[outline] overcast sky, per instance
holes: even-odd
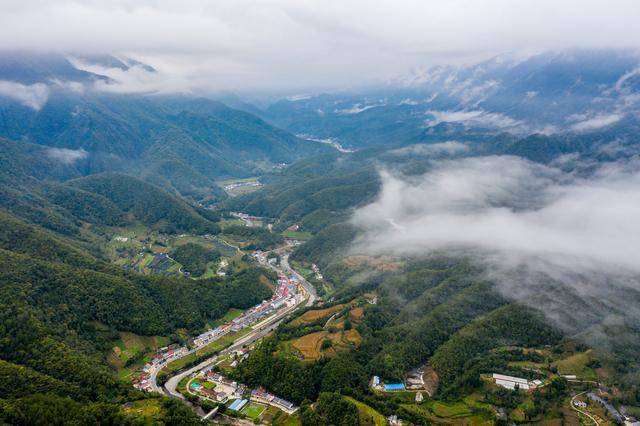
[[[632,0],[467,0],[399,0],[387,1],[365,0],[175,0],[94,0],[80,1],[58,0],[1,0],[0,5],[0,48],[122,53],[146,60],[178,84],[195,83],[218,89],[344,87],[382,80],[404,73],[412,67],[445,62],[464,62],[503,52],[530,52],[549,49],[614,47],[637,48],[640,40],[640,2]]]

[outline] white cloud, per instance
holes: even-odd
[[[65,90],[69,90],[69,91],[81,94],[85,92],[85,87],[83,83],[75,81],[65,81],[54,79],[50,81],[54,85]]]
[[[46,152],[47,156],[64,164],[71,164],[77,161],[88,157],[88,152],[83,149],[76,150],[63,148],[49,148]]]
[[[543,259],[549,263],[571,268],[607,269],[640,273],[640,252],[634,249],[640,239],[640,165],[634,161],[625,166],[613,165],[603,167],[590,179],[575,178],[556,169],[532,163],[516,157],[483,157],[444,161],[435,165],[431,171],[418,179],[403,179],[384,172],[382,176],[383,187],[378,200],[356,212],[353,221],[365,231],[355,249],[378,253],[415,254],[446,248],[480,248],[515,262],[533,258]],[[388,226],[391,220],[398,226]]]
[[[575,131],[582,132],[590,131],[599,129],[616,123],[622,119],[624,115],[620,113],[614,113],[608,114],[597,115],[577,122],[571,125],[571,129]]]
[[[46,104],[49,94],[49,89],[45,84],[39,83],[31,85],[26,85],[10,81],[4,81],[0,80],[0,96],[5,96],[15,100],[28,107],[38,111]]]
[[[382,190],[376,201],[356,211],[351,221],[362,230],[351,251],[358,254],[424,257],[437,253],[465,256],[475,262],[505,296],[542,310],[558,325],[571,331],[597,323],[607,316],[628,317],[633,324],[640,322],[640,312],[636,304],[640,297],[640,252],[636,249],[640,240],[640,162],[636,157],[625,163],[603,165],[590,177],[577,177],[554,168],[535,164],[516,157],[499,156],[440,161],[426,174],[416,178],[399,177],[382,171]]]
[[[427,127],[433,127],[443,122],[454,123],[459,123],[470,127],[475,126],[497,128],[504,129],[521,127],[524,123],[520,121],[500,113],[494,113],[481,110],[440,111],[434,110],[430,110],[425,113],[434,117],[427,121]]]
[[[432,155],[439,156],[443,155],[447,156],[451,156],[468,152],[470,148],[465,144],[458,141],[448,141],[444,142],[427,144],[416,144],[392,150],[387,153],[398,156],[413,155],[429,156]]]
[[[358,114],[372,108],[383,106],[387,105],[383,103],[377,104],[367,105],[363,105],[359,103],[357,103],[351,107],[342,109],[338,109],[334,110],[334,113],[339,114],[347,114],[345,115],[354,114]]]
[[[102,0],[80,1],[6,0],[0,3],[0,48],[15,49],[55,50],[65,52],[121,53],[145,60],[183,83],[206,82],[210,88],[255,88],[344,86],[374,82],[404,73],[412,66],[467,62],[507,51],[526,51],[571,48],[637,47],[640,31],[636,21],[640,11],[640,4],[633,0],[568,0],[560,2],[549,0],[487,0],[480,2],[461,0],[354,0],[339,2],[315,0],[223,0],[212,2],[205,0]]]

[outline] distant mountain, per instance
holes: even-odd
[[[77,56],[72,60],[61,55],[5,53],[0,62],[0,137],[50,147],[48,164],[57,158],[61,165],[57,167],[46,167],[34,172],[41,174],[48,170],[64,168],[67,172],[57,171],[51,177],[58,180],[62,175],[73,177],[108,171],[124,172],[136,175],[168,190],[195,199],[225,197],[223,192],[214,181],[224,178],[255,176],[283,163],[290,163],[305,156],[328,151],[329,147],[300,139],[267,123],[253,114],[235,109],[213,100],[189,96],[175,96],[111,94],[96,90],[92,84],[107,77],[76,69],[74,63],[78,60],[105,68],[118,68],[125,71],[134,66],[155,72],[151,66],[129,59],[105,55]]]
[[[5,51],[0,53],[0,80],[10,81],[25,84],[45,83],[53,80],[81,82],[92,82],[99,79],[107,80],[108,78],[104,76],[77,69],[71,63],[64,55],[49,53],[39,53],[9,52]]]
[[[491,133],[507,132],[519,135],[535,134],[586,133],[624,124],[625,119],[635,117],[640,109],[640,56],[634,52],[607,51],[576,51],[540,54],[524,60],[505,55],[467,67],[435,67],[394,80],[382,87],[283,99],[269,106],[262,114],[265,119],[296,134],[307,135],[316,139],[332,138],[345,146],[355,148],[396,145],[418,142],[429,136],[460,137],[470,130],[480,130]]]

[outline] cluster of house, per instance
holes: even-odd
[[[425,372],[425,367],[424,365],[410,371],[407,376],[406,383],[407,389],[412,390],[417,390],[424,389],[424,381],[423,376]]]
[[[493,372],[492,378],[496,385],[500,386],[507,389],[513,390],[517,389],[526,391],[538,388],[544,385],[543,381],[537,379],[532,381],[522,378],[499,374]]]
[[[314,263],[311,266],[313,272],[314,272],[316,280],[322,280],[323,278],[323,277],[318,266]]]
[[[259,388],[251,391],[251,400],[257,402],[262,403],[273,406],[289,414],[294,413],[298,408],[292,403],[276,396],[270,393],[263,388]]]
[[[236,399],[228,408],[235,407],[238,412],[248,401],[242,397],[248,392],[248,388],[244,385],[227,378],[216,372],[209,371],[200,375],[201,378],[216,385],[211,389],[196,382],[190,383],[190,390],[200,396],[220,403],[224,403]],[[292,403],[276,396],[270,393],[263,388],[251,390],[250,399],[255,402],[273,406],[289,414],[294,413],[299,408]]]
[[[229,264],[227,259],[222,259],[219,264],[216,273],[217,275],[222,277],[226,276],[227,270]]]
[[[230,400],[236,398],[240,398],[246,393],[247,389],[245,385],[240,384],[217,373],[210,371],[204,374],[204,379],[216,385],[214,388],[209,388],[193,381],[190,385],[190,390],[196,393],[200,396],[216,402],[225,403]]]
[[[170,362],[174,360],[182,357],[188,353],[188,348],[179,346],[178,344],[173,344],[166,347],[160,348],[158,354],[152,358],[150,362],[147,363],[143,366],[142,371],[138,378],[135,379],[133,384],[135,388],[146,391],[153,391],[151,382],[149,378],[152,372],[160,369]]]
[[[284,306],[289,307],[297,303],[298,279],[294,276],[287,277],[282,274],[278,280],[278,286],[273,296],[248,310],[233,320],[199,335],[194,339],[193,343],[196,349],[203,347],[231,332],[237,332],[263,319]],[[153,391],[149,378],[151,373],[160,369],[169,362],[182,357],[189,353],[189,348],[175,344],[165,348],[161,348],[158,354],[148,363],[143,366],[142,373],[134,383],[135,387],[141,390]]]
[[[278,280],[278,286],[274,295],[270,298],[251,308],[236,318],[220,326],[209,330],[201,334],[194,339],[194,345],[198,347],[206,345],[220,338],[230,332],[236,332],[253,324],[276,311],[283,306],[290,306],[296,304],[297,286],[297,279],[293,277],[280,276]]]
[[[242,219],[247,227],[262,227],[263,222],[263,218],[249,215],[244,213],[238,212],[232,212],[231,215],[237,218]],[[230,190],[225,187],[225,188],[228,192]]]

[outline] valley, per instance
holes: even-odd
[[[256,103],[228,93],[124,93],[96,89],[116,82],[97,72],[99,64],[148,77],[158,72],[152,66],[106,55],[87,69],[65,55],[1,56],[0,80],[24,75],[23,90],[47,89],[41,105],[0,94],[0,424],[198,425],[205,424],[330,426],[363,425],[633,425],[640,416],[640,286],[636,245],[640,171],[640,109],[636,108],[638,58],[625,52],[578,52],[569,55],[548,52],[516,60],[498,57],[471,65],[431,68],[402,82],[294,96],[256,95]],[[69,90],[62,83],[74,77],[84,90]]]

